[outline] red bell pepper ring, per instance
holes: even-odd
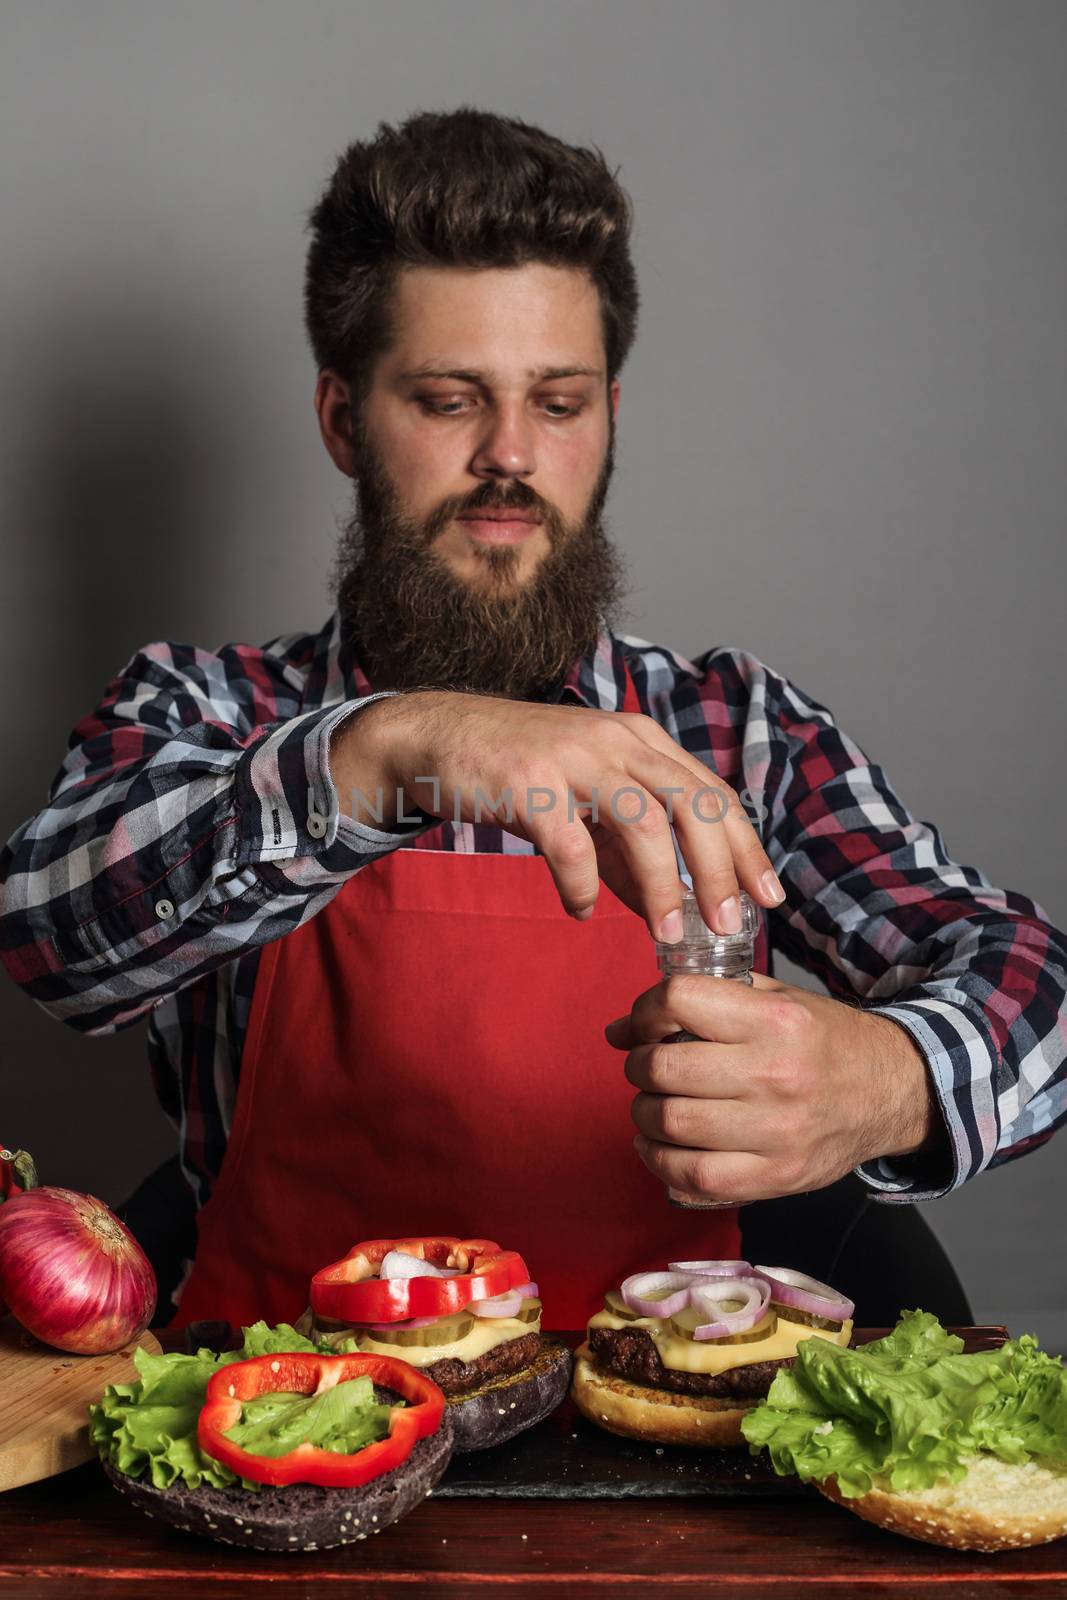
[[[344,1258],[315,1273],[310,1287],[310,1304],[316,1315],[348,1323],[388,1322],[420,1317],[437,1317],[460,1312],[474,1301],[491,1298],[530,1281],[529,1269],[518,1252],[501,1250],[496,1241],[443,1236],[365,1241],[353,1247]],[[386,1254],[395,1249],[443,1267],[460,1267],[459,1275],[448,1278],[423,1277],[384,1279],[374,1276]]]
[[[209,1381],[196,1429],[200,1450],[244,1478],[270,1485],[306,1483],[329,1487],[351,1487],[365,1484],[403,1463],[419,1440],[433,1433],[440,1425],[445,1403],[444,1393],[433,1381],[398,1358],[366,1354],[319,1356],[296,1353],[278,1353],[231,1364],[218,1370]],[[409,1404],[391,1409],[388,1436],[351,1454],[325,1449],[305,1441],[284,1455],[267,1457],[251,1453],[225,1434],[241,1420],[243,1402],[272,1392],[319,1394],[341,1382],[368,1375],[373,1383],[399,1393]]]

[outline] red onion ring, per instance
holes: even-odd
[[[852,1316],[854,1303],[830,1287],[801,1272],[785,1267],[767,1267],[757,1264],[753,1273],[768,1284],[771,1298],[779,1304],[830,1320],[843,1322]]]
[[[524,1298],[539,1298],[539,1292],[538,1285],[532,1281],[516,1287],[511,1292],[519,1295]]]
[[[704,1285],[693,1285],[690,1294],[690,1303],[709,1318],[707,1322],[697,1326],[693,1333],[694,1340],[709,1340],[747,1331],[756,1325],[764,1316],[771,1297],[770,1285],[763,1279],[752,1276],[747,1278],[716,1279]],[[743,1303],[737,1310],[723,1311],[723,1304],[738,1300]]]
[[[640,1316],[670,1317],[689,1303],[690,1291],[695,1280],[693,1274],[671,1271],[637,1273],[623,1281],[620,1292],[626,1305]],[[674,1291],[664,1296],[661,1291]]]
[[[459,1275],[459,1269],[440,1268],[427,1261],[399,1250],[391,1250],[383,1257],[379,1271],[379,1278],[389,1280],[423,1277],[446,1278]]]
[[[753,1269],[748,1262],[739,1260],[731,1261],[701,1261],[673,1262],[668,1264],[668,1271],[689,1274],[697,1278],[741,1277],[753,1274]]]
[[[511,1290],[495,1297],[473,1302],[467,1309],[481,1317],[497,1318],[517,1316],[521,1308],[524,1296],[519,1290]]]

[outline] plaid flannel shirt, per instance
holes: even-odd
[[[341,812],[328,761],[330,735],[347,717],[376,697],[333,612],[321,630],[211,650],[159,641],[136,652],[74,732],[43,809],[17,829],[0,854],[0,956],[13,979],[52,1016],[89,1035],[104,1035],[148,1017],[147,1050],[156,1094],[179,1135],[183,1171],[200,1206],[221,1169],[233,1112],[260,950],[322,910],[353,873],[397,847],[532,853],[535,846],[500,827],[427,818],[381,830]],[[892,1019],[909,1033],[927,1062],[946,1130],[934,1158],[871,1161],[856,1170],[880,1200],[932,1199],[1045,1141],[1067,1115],[1067,941],[1039,905],[952,860],[936,827],[912,817],[883,772],[838,726],[830,712],[749,652],[721,646],[690,661],[667,649],[602,627],[595,650],[575,664],[549,700],[619,711],[627,662],[644,712],[741,795],[787,894],[767,918],[768,945],[821,979],[830,994]]]

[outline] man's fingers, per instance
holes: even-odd
[[[600,878],[596,851],[588,832],[579,819],[571,823],[563,823],[536,828],[528,827],[529,836],[542,852],[565,910],[570,914],[581,918],[591,914],[598,896]]]
[[[715,931],[728,932],[719,916],[719,906],[742,886],[758,904],[770,908],[780,904],[784,896],[772,887],[776,874],[754,825],[735,791],[650,717],[643,714],[627,714],[627,721],[637,736],[666,761],[689,774],[690,793],[672,796],[670,814],[704,919]],[[674,776],[673,786],[686,784],[686,777]],[[772,874],[770,886],[763,881],[766,873]]]
[[[644,786],[621,775],[609,792],[607,807],[600,805],[600,826],[609,830],[616,848],[613,854],[621,853],[630,878],[636,886],[640,907],[653,939],[677,942],[682,928],[664,927],[666,917],[680,912],[682,893],[675,843],[664,804]]]
[[[783,1021],[785,1012],[796,1003],[770,990],[714,978],[704,974],[673,974],[637,997],[628,1016],[616,1018],[605,1027],[605,1037],[613,1047],[631,1050],[643,1044],[663,1042],[678,1030],[693,1033],[699,1041],[737,1045],[754,1039],[760,1032]]]
[[[634,1143],[641,1160],[669,1188],[683,1192],[696,1200],[711,1200],[726,1204],[739,1205],[789,1192],[788,1188],[776,1187],[773,1170],[765,1159],[750,1152],[685,1150],[638,1135]]]
[[[747,1099],[750,1080],[746,1067],[746,1053],[725,1045],[710,1045],[705,1041],[641,1044],[630,1050],[624,1064],[624,1073],[630,1083],[647,1094],[657,1096],[675,1095],[715,1101]]]
[[[632,1102],[631,1115],[638,1132],[650,1140],[685,1150],[710,1150],[718,1152],[752,1149],[753,1153],[759,1153],[753,1141],[753,1120],[750,1110],[734,1099],[711,1100],[695,1097],[639,1093]]]

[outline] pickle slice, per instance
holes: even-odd
[[[539,1297],[529,1297],[524,1299],[516,1318],[525,1323],[533,1323],[539,1320],[542,1312],[542,1303]]]
[[[353,1325],[345,1321],[326,1317],[319,1314],[312,1314],[311,1329],[316,1333],[324,1334],[336,1332],[342,1330],[352,1331]],[[301,1328],[296,1331],[303,1331]]]
[[[761,1321],[748,1330],[712,1339],[696,1341],[711,1346],[754,1343],[772,1337],[777,1330],[777,1318],[773,1311],[768,1311]],[[669,1319],[670,1329],[682,1338],[695,1339],[695,1329],[711,1320],[706,1313],[693,1306],[683,1308]]]
[[[606,1292],[605,1297],[605,1309],[613,1315],[626,1320],[637,1320],[639,1314],[627,1306],[620,1292],[613,1289]]]
[[[806,1312],[793,1307],[788,1307],[772,1301],[770,1305],[778,1317],[788,1321],[818,1328],[823,1330],[838,1332],[842,1330],[844,1323]]]
[[[376,1342],[410,1347],[415,1346],[431,1347],[456,1342],[467,1336],[474,1327],[474,1316],[468,1312],[461,1312],[439,1318],[427,1326],[413,1327],[402,1322],[376,1328],[373,1332],[366,1327],[352,1330],[366,1334]]]

